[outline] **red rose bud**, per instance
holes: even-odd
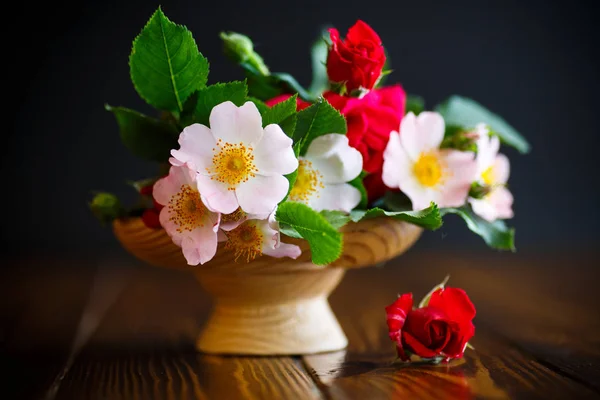
[[[153,209],[146,209],[143,213],[141,218],[142,218],[143,223],[149,228],[154,229],[161,229],[162,227],[159,220],[159,213],[157,210]]]
[[[265,104],[270,107],[272,107],[277,104],[287,100],[288,99],[293,95],[287,94],[282,94],[266,101]],[[297,111],[300,111],[310,106],[312,104],[299,98],[297,98]]]
[[[144,196],[151,196],[152,194],[153,189],[153,185],[149,185],[141,187],[139,193]]]
[[[155,210],[159,212],[165,207],[163,205],[159,203],[153,198],[153,205]]]
[[[329,29],[332,45],[327,57],[327,72],[330,80],[339,83],[345,83],[347,92],[351,92],[356,89],[363,88],[369,90],[374,87],[381,75],[386,59],[385,53],[380,38],[374,30],[364,22],[359,20],[349,29],[345,40],[341,39],[338,30],[333,28]]]
[[[433,293],[426,307],[407,311],[409,295],[412,303],[412,294],[403,295],[391,305],[386,307],[388,326],[391,339],[396,342],[398,355],[402,360],[409,361],[408,352],[423,358],[432,358],[441,357],[446,360],[454,358],[461,358],[468,342],[473,337],[475,330],[472,321],[475,315],[475,308],[466,294],[462,289],[452,288],[440,288]]]

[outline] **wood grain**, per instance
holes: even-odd
[[[140,259],[154,266],[183,270],[194,270],[201,269],[207,271],[215,270],[233,272],[261,272],[276,273],[294,270],[320,269],[322,268],[311,263],[310,250],[306,241],[297,239],[286,238],[286,242],[297,244],[302,250],[302,255],[296,260],[285,258],[280,259],[264,256],[258,258],[249,263],[236,262],[234,254],[226,250],[220,245],[216,255],[211,261],[200,267],[188,266],[179,247],[175,246],[165,231],[146,227],[139,217],[128,219],[114,220],[113,231],[124,248]],[[389,218],[376,218],[355,223],[349,223],[341,229],[344,234],[344,248],[342,256],[331,266],[347,268],[367,267],[390,259],[399,255],[411,247],[421,234],[422,229],[414,225]]]
[[[297,360],[290,358],[266,358],[220,357],[197,354],[193,352],[174,352],[164,351],[148,353],[123,354],[99,351],[82,354],[82,361],[76,364],[64,381],[57,399],[83,400],[88,399],[195,399],[199,400],[214,399],[322,399],[321,393]]]
[[[59,268],[28,270],[18,277],[3,277],[2,282],[8,296],[1,305],[4,346],[13,349],[15,335],[23,345],[28,341],[39,351],[41,343],[72,341],[63,348],[62,360],[76,335],[77,315],[94,315],[100,324],[71,365],[45,362],[43,358],[22,357],[15,351],[2,361],[11,362],[3,392],[4,398],[28,398],[60,370],[66,373],[48,399],[244,399],[283,398],[365,399],[392,398],[426,399],[465,398],[499,399],[508,398],[571,399],[599,398],[600,362],[596,350],[600,336],[598,321],[600,306],[594,299],[598,260],[552,255],[543,257],[533,256],[431,254],[410,253],[384,267],[352,270],[331,297],[332,306],[351,342],[347,350],[301,357],[224,357],[196,353],[194,342],[211,309],[210,298],[189,275],[163,269],[146,267],[134,269],[120,294],[105,313],[88,292],[97,280],[88,270],[70,269],[61,273]],[[418,298],[448,273],[452,274],[449,284],[465,288],[477,307],[475,351],[468,351],[463,359],[444,366],[401,366],[392,364],[394,349],[386,334],[384,307],[400,292],[412,291]],[[120,282],[119,274],[108,274],[100,287],[111,288]],[[19,386],[20,392],[11,393],[11,383],[26,379],[28,387]],[[54,333],[37,337],[36,332]]]
[[[204,266],[188,267],[179,248],[174,245],[164,230],[149,229],[139,218],[126,220],[116,220],[113,225],[115,234],[125,248],[137,257],[153,265],[182,270],[192,271],[203,286],[215,299],[215,306],[197,342],[197,348],[205,353],[222,354],[285,355],[308,354],[343,349],[347,344],[347,340],[327,302],[327,297],[339,282],[347,268],[368,266],[395,256],[405,251],[420,236],[421,228],[388,218],[380,218],[349,224],[344,227],[345,246],[342,257],[328,268],[312,264],[307,242],[300,240],[291,240],[302,248],[303,254],[296,260],[285,258],[279,259],[263,256],[247,264],[236,263],[234,254],[221,247],[214,258]]]
[[[585,379],[576,379],[557,370],[556,365],[532,355],[492,332],[490,325],[476,322],[477,330],[473,343],[477,351],[467,351],[464,360],[452,362],[449,366],[406,366],[391,365],[394,355],[394,349],[387,335],[383,309],[401,292],[407,292],[414,286],[417,300],[446,273],[452,272],[451,282],[467,289],[478,308],[480,322],[483,308],[483,321],[494,321],[499,312],[503,315],[502,324],[512,330],[518,327],[510,323],[510,309],[493,311],[489,308],[500,293],[494,287],[505,279],[500,270],[476,268],[463,275],[455,267],[465,267],[449,257],[421,256],[420,262],[429,268],[418,276],[405,270],[402,266],[390,264],[385,268],[352,272],[331,298],[332,306],[347,334],[350,345],[343,357],[337,356],[338,361],[323,361],[323,355],[304,357],[308,368],[326,385],[329,395],[333,398],[423,398],[428,399],[477,397],[489,399],[512,398],[598,398],[598,391]],[[542,290],[532,290],[530,285],[527,295],[533,301],[536,295],[544,297]],[[365,291],[366,286],[378,289],[368,291],[369,295],[356,296],[357,292]],[[592,321],[594,307],[587,307],[588,321]],[[552,309],[560,312],[569,311],[567,306]],[[487,280],[477,276],[479,272],[487,272]],[[544,304],[538,300],[529,306]],[[597,357],[590,365],[599,365]],[[499,301],[513,301],[502,296]],[[496,279],[489,279],[492,270]],[[506,293],[507,286],[498,286]],[[510,290],[511,295],[520,294],[516,291]],[[515,302],[524,298],[516,295]],[[518,311],[513,319],[520,319]]]

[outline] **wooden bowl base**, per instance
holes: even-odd
[[[347,346],[347,340],[327,301],[327,297],[344,275],[346,269],[340,268],[322,268],[324,269],[284,274],[243,274],[233,277],[229,274],[208,274],[199,271],[196,275],[204,288],[215,296],[215,304],[214,309],[196,343],[196,348],[203,353],[249,355],[292,355],[309,354],[341,350]],[[257,295],[256,290],[262,291],[263,295]]]

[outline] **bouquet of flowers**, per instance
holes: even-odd
[[[140,217],[150,229],[164,229],[191,265],[205,264],[213,258],[219,246],[234,253],[237,260],[250,261],[261,255],[297,258],[301,248],[285,242],[287,237],[304,239],[309,243],[313,264],[324,265],[334,262],[342,252],[343,236],[339,229],[345,224],[377,217],[393,218],[431,230],[440,228],[444,215],[456,214],[464,219],[469,229],[482,237],[490,247],[514,251],[514,230],[506,226],[504,220],[512,217],[513,196],[507,187],[509,160],[498,151],[501,143],[527,153],[529,145],[508,123],[471,99],[455,96],[427,112],[420,97],[407,95],[400,84],[383,84],[390,72],[385,51],[377,32],[360,20],[349,29],[345,37],[332,27],[312,48],[313,81],[306,89],[289,74],[271,72],[247,36],[232,32],[221,33],[225,54],[242,68],[245,79],[208,84],[209,64],[187,29],[170,21],[159,7],[134,41],[129,61],[131,79],[139,95],[157,110],[157,116],[148,116],[124,107],[106,106],[119,125],[123,144],[135,155],[158,163],[156,176],[134,183],[141,202],[127,209],[110,193],[97,193],[89,206],[104,223],[117,218]]]

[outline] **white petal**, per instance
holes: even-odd
[[[400,189],[411,201],[413,209],[414,211],[421,210],[430,206],[430,202],[433,201],[439,204],[441,196],[441,191],[437,188],[429,188],[424,186],[413,176],[408,176],[400,183]]]
[[[512,209],[513,201],[514,201],[512,193],[505,187],[498,187],[491,192],[488,196],[490,197],[490,201],[494,206],[496,210],[497,214],[497,218],[504,219],[512,218],[515,215]]]
[[[311,162],[316,170],[322,174],[324,182],[334,184],[347,182],[357,177],[362,170],[363,164],[362,156],[359,151],[349,145],[348,139],[345,135],[335,134],[328,134],[316,138],[311,143],[306,153],[305,158]]]
[[[180,150],[171,150],[171,154],[176,161],[172,161],[172,165],[179,165],[182,163],[190,162],[194,164],[199,172],[203,172],[212,165],[213,148],[215,147],[215,139],[210,129],[203,125],[199,124],[194,124],[185,128],[180,135],[178,142],[180,146]]]
[[[417,118],[411,111],[401,120],[400,133],[400,138],[402,145],[410,157],[416,161],[422,152],[426,152],[438,149],[443,139],[445,128],[444,120],[440,114],[433,112],[421,112]]]
[[[481,199],[469,199],[470,202],[475,213],[485,219],[491,222],[495,221],[497,219],[503,219],[512,218],[514,215],[512,208],[513,200],[512,194],[504,187],[497,187],[488,195]]]
[[[472,205],[473,212],[482,218],[490,222],[496,221],[496,211],[490,202],[486,198],[480,199],[476,199],[470,198],[468,202]]]
[[[294,259],[298,258],[301,254],[301,249],[296,245],[284,243],[280,243],[278,247],[273,249],[269,248],[263,248],[263,254],[273,257],[277,258],[288,257]]]
[[[272,175],[281,175],[288,174],[294,171],[298,168],[298,161],[292,148],[293,141],[281,129],[277,124],[271,124],[264,128],[264,134],[261,140],[255,144],[254,151],[254,163],[258,170],[258,174],[269,176]]]
[[[258,175],[252,178],[247,181],[242,183],[236,188],[235,192],[240,206],[245,212],[255,214],[271,213],[280,201],[284,198],[288,191],[289,187],[289,181],[281,175],[267,176]]]
[[[392,131],[387,145],[383,155],[384,160],[383,164],[382,179],[385,185],[391,188],[397,188],[400,186],[402,181],[404,181],[412,176],[413,161],[411,160],[401,144],[398,132]]]
[[[361,199],[361,195],[357,188],[345,183],[340,184],[329,184],[320,190],[309,199],[308,205],[316,211],[329,210],[335,210],[349,212],[358,205]]]
[[[442,186],[441,190],[442,194],[439,200],[438,206],[443,207],[458,207],[463,205],[467,201],[468,193],[472,183],[476,178],[477,165],[474,159],[474,154],[470,152],[462,152],[454,150],[444,150],[440,152],[440,156],[447,169]]]
[[[216,253],[217,247],[217,232],[213,231],[212,226],[206,225],[205,226],[194,230],[184,237],[181,243],[183,253],[189,265],[203,264],[212,259]]]
[[[211,177],[198,174],[197,179],[197,185],[202,197],[202,200],[209,209],[225,214],[229,214],[235,211],[239,205],[236,197],[234,191],[228,190],[228,186],[225,185],[211,178]]]
[[[262,117],[253,102],[246,102],[243,106],[238,107],[229,100],[214,107],[212,110],[209,118],[211,130],[216,140],[221,138],[224,142],[233,143],[243,143],[253,145],[260,141],[263,134],[262,123]]]
[[[510,173],[510,164],[508,158],[503,154],[498,154],[494,160],[493,171],[494,180],[495,180],[494,184],[506,184]]]
[[[489,137],[489,132],[487,128],[484,130],[478,130],[479,138],[477,141],[477,175],[478,177],[490,167],[492,166],[498,152],[500,144],[498,136]]]

